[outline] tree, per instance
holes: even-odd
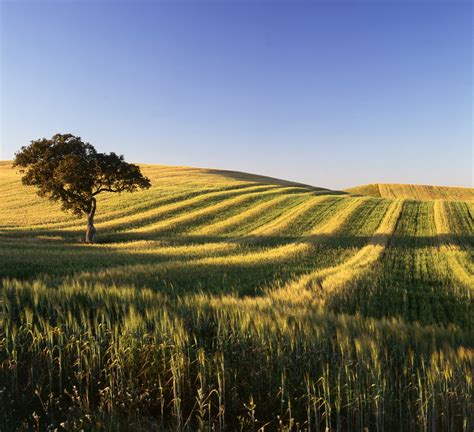
[[[108,154],[98,153],[92,145],[71,134],[56,134],[50,139],[45,138],[32,141],[30,145],[22,147],[15,155],[13,167],[19,167],[22,174],[22,184],[30,186],[36,186],[40,197],[47,197],[51,200],[61,202],[63,211],[70,211],[78,216],[87,215],[86,243],[93,243],[96,231],[94,224],[94,218],[96,210],[96,196],[103,192],[133,192],[139,189],[149,188],[151,184],[149,179],[141,174],[140,168],[136,165],[125,162],[123,156],[112,153]]]

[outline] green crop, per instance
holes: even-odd
[[[38,198],[30,188],[22,187],[9,162],[0,164],[0,430],[141,431],[155,430],[284,431],[470,431],[473,426],[474,311],[472,297],[474,282],[474,229],[472,200],[459,200],[460,190],[449,200],[449,189],[436,188],[437,200],[430,200],[433,189],[384,185],[382,195],[365,197],[234,172],[148,165],[141,166],[144,174],[152,180],[152,189],[130,195],[106,195],[98,201],[97,245],[81,243],[84,222],[61,212],[58,206]]]

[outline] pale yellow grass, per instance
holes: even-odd
[[[372,184],[354,187],[346,190],[347,192],[378,197],[396,199],[437,200],[435,199],[454,200],[474,200],[474,188],[460,187],[440,186],[405,184]]]
[[[151,203],[164,197],[179,193],[212,190],[216,191],[228,189],[244,189],[254,187],[266,188],[286,186],[291,187],[297,184],[250,174],[186,167],[175,167],[140,164],[143,174],[151,178],[152,186],[149,190],[137,192],[133,194],[100,194],[98,202],[97,222],[109,220],[118,216],[126,218],[133,212],[133,207],[137,206],[137,215],[139,218],[140,206],[147,203]],[[75,228],[82,227],[84,221],[62,211],[59,204],[37,196],[35,188],[22,186],[21,181],[21,175],[17,170],[13,169],[10,161],[0,161],[0,170],[0,227],[8,228],[27,227],[31,229],[44,229]]]

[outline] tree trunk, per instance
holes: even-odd
[[[85,241],[87,243],[94,243],[94,239],[96,232],[96,230],[93,224],[94,220],[94,217],[96,209],[96,199],[93,197],[91,201],[90,211],[87,217],[87,225]]]

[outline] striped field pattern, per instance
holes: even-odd
[[[243,173],[196,168],[142,165],[143,172],[153,181],[151,189],[133,194],[100,194],[96,219],[97,245],[82,243],[85,221],[61,212],[59,205],[37,197],[34,190],[23,186],[9,162],[0,162],[0,315],[0,430],[269,430],[353,431],[374,430],[467,431],[473,428],[474,307],[474,252],[473,189],[402,185],[371,185],[340,192]]]

